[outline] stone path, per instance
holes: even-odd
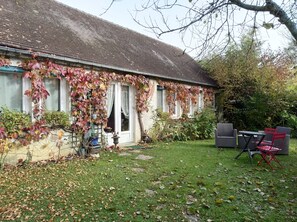
[[[150,156],[141,154],[137,156],[136,159],[141,160],[149,160],[153,158],[154,157]]]
[[[133,171],[137,173],[141,173],[145,171],[143,168],[132,168],[132,172]]]
[[[121,156],[131,156],[131,154],[126,152],[122,152],[117,155]]]

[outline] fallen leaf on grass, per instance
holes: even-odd
[[[221,182],[215,182],[215,184],[214,185],[218,187],[222,187],[223,185],[223,183]]]
[[[205,182],[202,180],[198,180],[196,184],[199,186],[205,186]]]
[[[210,209],[210,206],[208,204],[204,203],[202,203],[202,207],[206,209]]]
[[[258,185],[261,185],[265,182],[257,181],[256,181],[257,186]]]
[[[232,201],[233,200],[235,199],[235,196],[231,195],[227,198]]]
[[[271,203],[275,202],[275,199],[274,198],[270,196],[269,198],[268,196],[268,202]]]
[[[225,201],[222,199],[216,199],[215,202],[216,205],[220,205]]]

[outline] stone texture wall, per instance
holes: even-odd
[[[17,145],[9,151],[6,157],[5,162],[6,164],[10,164],[14,165],[21,161],[25,161],[28,157],[28,153],[29,151],[32,158],[31,161],[34,162],[44,160],[52,159],[57,160],[59,153],[59,148],[57,147],[58,137],[58,130],[54,130],[56,131],[51,131],[48,137],[37,142],[34,142],[27,146]],[[62,139],[62,145],[60,149],[60,156],[66,156],[70,154],[75,154],[76,150],[71,147],[71,134],[65,132]]]

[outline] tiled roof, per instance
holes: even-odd
[[[184,81],[184,82],[215,86],[215,81],[211,79],[205,71],[188,55],[183,53],[181,49],[175,47],[101,19],[52,0],[0,0],[0,45],[37,52],[69,58],[87,62],[97,64],[103,67],[111,67],[117,70],[125,71],[163,78]]]

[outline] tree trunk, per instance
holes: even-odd
[[[145,133],[144,130],[143,122],[142,117],[142,113],[138,111],[137,113],[138,115],[139,127],[140,125],[141,139],[144,134]]]

